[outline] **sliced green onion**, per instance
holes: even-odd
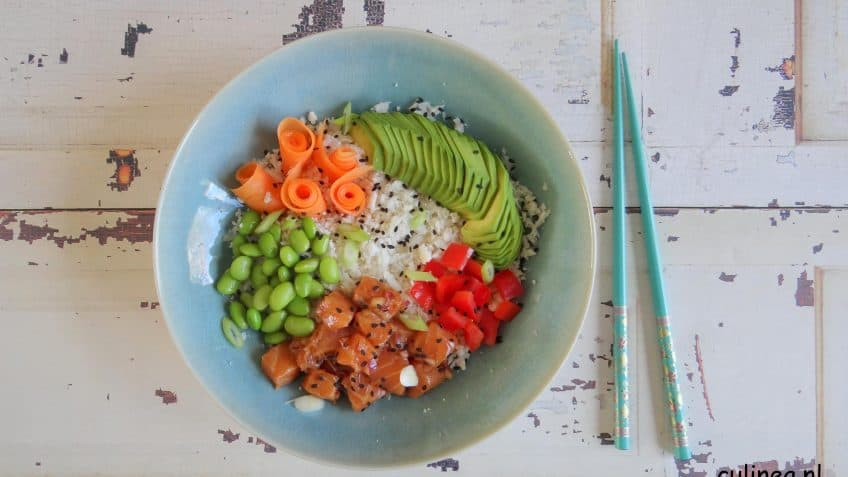
[[[491,260],[486,260],[483,264],[481,270],[481,275],[483,282],[487,284],[491,283],[494,277],[495,271],[494,265]]]
[[[342,250],[341,261],[343,265],[347,268],[351,268],[355,266],[358,260],[359,256],[359,244],[353,241],[349,240],[344,243]]]
[[[425,321],[420,315],[400,314],[398,317],[400,320],[408,329],[416,331],[428,331],[428,327]]]
[[[275,221],[279,218],[282,213],[282,209],[278,211],[272,212],[265,216],[260,223],[256,227],[253,231],[254,234],[258,235],[263,233],[269,230]]]
[[[422,211],[417,211],[412,214],[409,225],[411,230],[416,230],[424,224],[426,219],[426,214]]]
[[[283,220],[282,227],[283,231],[290,231],[295,229],[300,226],[300,222],[298,218],[294,216],[288,216]]]
[[[370,235],[366,232],[356,225],[352,224],[347,224],[343,223],[338,225],[337,230],[340,233],[350,240],[361,243],[366,241],[370,239]]]
[[[352,113],[352,106],[349,101],[345,106],[343,110],[342,115],[334,120],[334,123],[342,128],[342,133],[347,134],[351,125],[352,120],[358,116]]]
[[[229,343],[236,348],[240,348],[244,343],[244,337],[242,332],[234,322],[228,318],[223,318],[221,322],[222,332]]]
[[[437,279],[432,273],[424,271],[411,270],[407,270],[405,273],[408,278],[413,281],[433,282],[437,281]]]

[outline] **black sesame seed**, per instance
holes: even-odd
[[[310,388],[314,389],[318,387],[318,384],[316,383],[314,383],[310,385]]]

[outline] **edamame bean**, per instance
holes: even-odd
[[[299,256],[292,246],[287,245],[280,248],[279,257],[282,263],[287,267],[293,267],[299,260]]]
[[[252,285],[254,289],[257,289],[264,285],[268,283],[268,279],[262,271],[261,263],[257,260],[252,267],[250,280]]]
[[[264,311],[269,305],[269,301],[270,295],[273,289],[270,285],[265,284],[255,291],[253,299],[253,307],[260,311]]]
[[[281,281],[278,276],[274,275],[272,275],[269,280],[268,284],[273,288],[280,284],[282,282]]]
[[[285,320],[284,327],[285,331],[290,335],[296,337],[302,337],[310,335],[313,331],[315,327],[315,323],[310,319],[303,316],[291,315]]]
[[[282,331],[278,331],[273,333],[265,334],[263,338],[265,344],[270,345],[275,345],[283,342],[287,340],[289,335]]]
[[[232,321],[241,329],[246,329],[247,325],[245,319],[245,308],[243,304],[238,301],[233,301],[229,303],[229,316]]]
[[[320,282],[316,280],[311,281],[307,297],[311,299],[322,297],[325,293],[325,288]]]
[[[235,278],[230,275],[229,269],[222,274],[217,283],[216,286],[217,291],[221,294],[227,296],[234,294],[238,290],[240,283]]]
[[[237,235],[231,240],[230,247],[234,257],[240,256],[241,254],[239,249],[241,245],[247,243],[245,236],[241,235]]]
[[[252,257],[258,257],[262,256],[262,252],[257,244],[251,243],[245,243],[239,247],[240,254]]]
[[[302,228],[307,238],[311,240],[315,238],[317,230],[316,225],[314,221],[311,217],[305,217],[302,221]]]
[[[275,274],[278,268],[281,264],[279,258],[274,257],[272,258],[267,258],[263,261],[262,266],[262,270],[263,274],[267,276],[271,276]]]
[[[318,268],[319,262],[317,258],[308,258],[301,261],[294,266],[294,271],[297,273],[312,273]]]
[[[338,264],[335,258],[328,256],[321,257],[319,268],[319,277],[322,282],[328,284],[337,284],[340,279],[340,274]]]
[[[260,330],[262,320],[260,312],[254,308],[249,308],[246,313],[246,321],[249,327],[254,330]]]
[[[247,235],[253,232],[253,231],[260,222],[260,218],[259,214],[255,211],[251,210],[246,210],[242,215],[239,223],[238,230],[239,234],[243,235]]]
[[[229,269],[230,275],[238,281],[245,281],[250,275],[252,263],[252,259],[247,256],[239,256],[233,260]]]
[[[286,308],[287,312],[293,315],[308,316],[310,309],[310,305],[306,298],[303,298],[298,296],[291,301]]]
[[[288,267],[284,266],[280,266],[277,270],[277,275],[281,282],[288,281],[290,281],[292,277],[292,273],[290,269]]]
[[[230,344],[239,349],[244,343],[244,337],[241,331],[233,321],[228,318],[222,318],[221,325],[222,331],[225,337]]]
[[[318,235],[312,242],[311,246],[313,255],[317,256],[321,256],[327,253],[329,249],[329,241],[330,237],[327,235]]]
[[[267,333],[273,333],[278,331],[283,328],[283,323],[287,315],[286,311],[273,311],[268,314],[263,320],[260,328],[262,332]]]
[[[278,242],[275,240],[270,232],[265,232],[260,235],[258,242],[258,247],[262,253],[266,258],[270,258],[276,256],[278,253]]]
[[[295,276],[294,281],[294,288],[297,295],[304,298],[308,296],[311,284],[314,281],[310,273],[300,273]]]
[[[283,310],[295,297],[295,291],[291,282],[285,281],[276,286],[272,291],[269,297],[268,302],[271,310],[276,311]]]
[[[279,244],[282,234],[282,228],[279,223],[275,221],[272,225],[269,231],[274,238],[275,242]]]
[[[303,230],[298,229],[293,231],[289,235],[289,241],[291,246],[297,253],[301,254],[306,252],[310,247],[310,243],[308,238]]]
[[[285,232],[299,228],[300,222],[295,216],[289,216],[284,219],[282,226],[282,228]]]
[[[239,301],[243,304],[245,308],[251,308],[253,305],[253,296],[251,293],[247,292],[242,292],[239,297]]]

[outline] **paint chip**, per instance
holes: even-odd
[[[459,471],[460,465],[459,461],[452,458],[448,458],[433,462],[426,465],[427,468],[439,469],[443,472],[447,472],[448,469],[455,472]]]
[[[227,443],[231,443],[239,439],[241,433],[233,433],[229,428],[225,431],[220,428],[217,432],[222,435],[222,440]]]
[[[63,47],[62,51],[59,56],[59,60],[60,64],[66,64],[68,63],[69,55],[66,49],[64,48]]]
[[[167,405],[172,404],[177,402],[177,396],[174,392],[166,390],[160,389],[155,390],[155,396],[162,398],[162,403]]]
[[[295,28],[294,32],[282,35],[282,44],[285,45],[299,39],[310,35],[316,33],[337,29],[342,27],[342,17],[345,10],[343,4],[343,0],[314,0],[311,5],[303,6],[298,16],[300,20],[297,24],[291,25]]]
[[[741,86],[737,85],[727,85],[718,91],[720,95],[725,96],[731,96],[737,92]]]
[[[124,34],[124,46],[121,50],[121,55],[130,57],[131,58],[135,56],[136,47],[140,34],[149,34],[154,30],[143,23],[141,23],[137,23],[135,27],[130,24],[127,25],[127,30]]]
[[[736,277],[737,277],[737,274],[726,274],[725,272],[721,272],[720,276],[718,277],[720,281],[727,282],[734,282]]]
[[[111,190],[115,190],[120,192],[127,191],[135,178],[141,175],[134,149],[114,149],[109,151],[109,156],[105,162],[115,164],[115,171],[110,178],[115,180],[107,183]]]
[[[812,249],[812,253],[815,254],[819,253],[822,251],[823,247],[823,243],[819,243],[819,244],[813,246]]]
[[[813,281],[808,279],[806,270],[804,270],[797,279],[796,284],[795,301],[797,306],[801,307],[805,306],[814,307],[814,292]]]

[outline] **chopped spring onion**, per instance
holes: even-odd
[[[347,224],[343,223],[338,225],[337,230],[340,233],[350,240],[361,243],[366,241],[370,239],[370,235],[366,232],[356,225],[352,224]]]
[[[420,315],[400,314],[398,317],[400,320],[408,329],[416,331],[427,331],[428,329],[427,324],[424,320]]]
[[[341,126],[341,130],[343,134],[348,134],[352,121],[356,116],[352,111],[352,106],[349,101],[345,106],[343,110],[342,116],[334,120],[334,124]]]
[[[229,343],[236,348],[240,348],[244,343],[244,337],[241,330],[238,327],[230,318],[223,318],[221,322],[222,332]]]
[[[258,235],[270,230],[274,222],[279,218],[282,213],[282,209],[278,211],[272,212],[265,216],[260,223],[256,227],[253,232],[254,234]]]
[[[355,266],[359,258],[359,244],[351,240],[347,240],[344,244],[342,249],[341,260],[343,266],[347,268],[351,268]]]
[[[408,270],[405,273],[408,278],[413,281],[436,282],[437,278],[431,273],[426,271]]]
[[[400,373],[399,378],[400,383],[405,387],[414,387],[418,385],[419,379],[415,369],[413,365],[408,365],[402,369]]]
[[[304,395],[293,400],[292,402],[294,406],[297,410],[301,412],[308,413],[315,412],[320,410],[324,407],[325,401],[319,398],[309,395]]]
[[[409,225],[411,230],[416,230],[424,224],[426,219],[426,214],[422,211],[417,211],[412,214]]]
[[[483,282],[487,284],[491,283],[494,277],[495,271],[494,264],[489,260],[487,260],[483,263],[481,271],[481,275]]]
[[[300,220],[296,217],[292,216],[287,216],[283,221],[282,229],[285,231],[290,231],[298,228],[300,224]]]

